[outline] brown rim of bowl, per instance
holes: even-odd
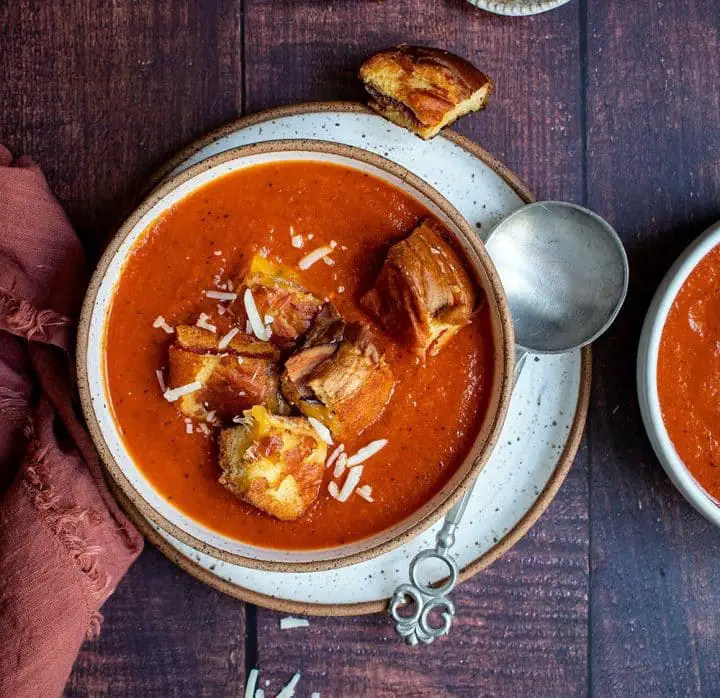
[[[401,166],[376,154],[352,146],[317,140],[298,139],[268,141],[234,148],[214,155],[175,175],[152,191],[126,220],[112,239],[94,272],[83,305],[78,330],[77,370],[81,402],[86,421],[105,468],[115,482],[144,516],[189,547],[227,562],[250,568],[282,572],[315,572],[349,566],[389,552],[424,531],[449,510],[472,484],[491,454],[502,429],[511,397],[515,355],[513,327],[508,304],[497,272],[481,240],[452,204],[427,183]],[[113,457],[101,431],[90,394],[89,376],[86,369],[90,322],[95,306],[99,287],[104,279],[107,269],[122,243],[145,214],[157,203],[187,181],[228,161],[253,155],[280,152],[297,152],[339,155],[377,168],[396,177],[427,198],[454,224],[479,261],[479,266],[487,279],[485,293],[498,311],[500,344],[495,353],[495,370],[500,370],[497,410],[488,423],[483,423],[484,440],[476,441],[462,466],[466,471],[453,490],[447,492],[438,506],[432,506],[437,494],[407,518],[417,518],[417,522],[388,539],[357,552],[333,559],[304,562],[281,562],[255,559],[216,547],[184,531],[153,509],[129,481]],[[401,527],[402,522],[385,531]]]

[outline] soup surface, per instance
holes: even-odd
[[[486,410],[490,387],[493,356],[489,314],[485,304],[447,346],[423,364],[407,349],[381,331],[357,302],[375,280],[389,246],[403,238],[428,212],[418,201],[377,178],[337,165],[315,162],[287,162],[253,167],[227,175],[183,199],[144,234],[129,257],[115,291],[106,329],[106,377],[113,414],[133,459],[153,486],[187,516],[229,537],[265,547],[303,549],[333,546],[370,536],[402,520],[428,501],[449,479],[468,453]],[[167,349],[173,338],[152,323],[161,314],[170,325],[193,324],[201,311],[208,314],[220,333],[228,331],[227,319],[218,313],[217,303],[203,295],[219,279],[241,280],[255,252],[294,268],[311,249],[336,240],[333,266],[319,262],[299,274],[304,285],[318,296],[331,299],[344,317],[371,325],[396,379],[394,395],[379,421],[359,435],[345,441],[348,454],[376,439],[389,439],[387,447],[364,464],[363,482],[372,486],[374,503],[355,496],[343,503],[331,498],[323,484],[318,499],[303,517],[293,522],[278,521],[239,500],[218,483],[219,470],[214,437],[189,432],[175,405],[164,400],[156,376],[156,369],[167,366]],[[301,233],[306,241],[303,250],[293,246],[291,237]]]
[[[658,386],[663,419],[678,454],[704,489],[716,499],[720,499],[720,246],[717,246],[701,261],[685,282],[673,304],[663,331],[658,364]]]

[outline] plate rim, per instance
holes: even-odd
[[[349,616],[379,613],[386,611],[387,600],[370,601],[347,604],[322,604],[287,600],[241,587],[214,574],[172,546],[142,515],[102,469],[109,487],[131,521],[155,547],[176,565],[202,582],[237,599],[276,611],[321,616]],[[582,348],[578,398],[573,422],[562,453],[552,474],[542,491],[522,518],[490,549],[460,571],[460,580],[465,581],[493,563],[521,539],[547,509],[565,480],[582,440],[588,411],[592,373],[592,354],[590,346]],[[337,112],[365,114],[382,118],[362,103],[348,101],[327,101],[323,102],[304,102],[272,108],[235,119],[211,131],[192,142],[172,157],[151,176],[146,187],[138,194],[137,201],[143,200],[179,165],[211,143],[240,130],[265,122],[292,116]],[[472,154],[493,170],[512,188],[525,203],[531,203],[535,200],[529,188],[520,178],[498,159],[472,140],[452,130],[445,130],[438,137],[446,139]]]

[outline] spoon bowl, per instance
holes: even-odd
[[[589,344],[608,328],[618,313],[627,292],[629,272],[627,259],[623,245],[614,229],[598,215],[582,207],[565,202],[549,201],[527,205],[501,221],[490,234],[486,244],[503,284],[510,305],[518,348],[534,353],[560,353]]]

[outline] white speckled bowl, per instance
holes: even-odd
[[[682,254],[664,277],[651,303],[642,329],[637,360],[637,384],[640,410],[645,427],[654,450],[663,467],[674,484],[693,507],[714,524],[720,527],[720,503],[705,491],[690,472],[676,451],[663,421],[658,392],[657,376],[658,358],[663,329],[674,300],[688,277],[703,258],[714,248],[720,244],[720,221],[696,239]]]
[[[195,550],[241,566],[286,572],[313,571],[335,568],[359,562],[388,551],[418,535],[446,512],[474,481],[490,455],[499,436],[510,401],[514,368],[514,337],[509,308],[498,276],[483,243],[456,209],[430,185],[397,164],[359,148],[316,140],[281,140],[248,145],[218,154],[172,177],[153,192],[126,221],[108,247],[93,276],[83,308],[79,329],[77,364],[83,410],[94,441],[115,484],[148,519]],[[487,412],[465,459],[440,491],[403,521],[368,538],[335,547],[300,551],[266,548],[231,539],[188,517],[152,486],[130,454],[122,438],[108,399],[105,376],[105,328],[115,290],[126,260],[149,227],[175,203],[215,179],[254,165],[284,161],[319,161],[342,165],[382,179],[418,201],[443,223],[461,249],[479,287],[483,289],[489,307],[494,349],[494,362]]]
[[[532,15],[542,13],[556,8],[567,3],[570,0],[466,0],[471,4],[479,8],[495,14],[511,16]]]

